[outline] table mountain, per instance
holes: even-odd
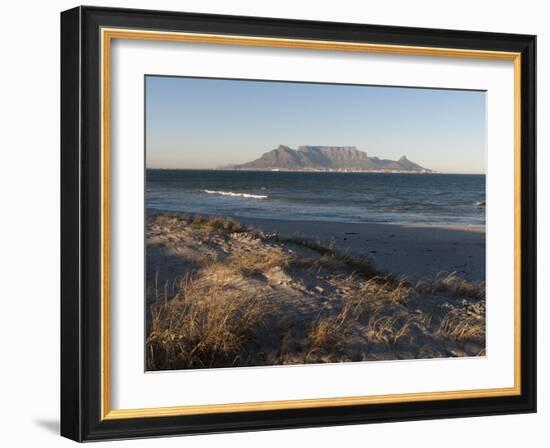
[[[279,147],[265,153],[259,158],[253,161],[239,165],[234,165],[232,169],[241,170],[274,170],[297,171],[376,171],[399,172],[430,172],[432,171],[409,160],[404,156],[396,161],[374,157],[369,157],[366,152],[358,150],[355,146],[301,146],[296,150],[281,144]]]

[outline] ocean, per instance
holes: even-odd
[[[364,223],[381,223],[435,225],[485,225],[485,175],[441,174],[353,173],[226,171],[218,170],[165,170],[147,169],[146,174],[146,207],[150,210],[198,214],[256,218]]]

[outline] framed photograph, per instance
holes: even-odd
[[[61,434],[76,441],[536,412],[536,353],[535,36],[89,7],[79,7],[61,13],[62,327]]]

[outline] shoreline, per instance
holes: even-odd
[[[410,228],[443,229],[478,233],[485,234],[486,224],[468,224],[448,223],[450,224],[441,223],[431,224],[419,222],[355,222],[332,220],[313,219],[309,220],[305,219],[279,218],[253,217],[249,217],[233,214],[226,214],[199,212],[193,212],[175,211],[153,208],[146,208],[146,216],[162,213],[186,216],[191,216],[195,215],[209,217],[227,217],[239,221],[251,220],[264,221],[277,221],[298,223],[323,223],[340,225],[356,225],[379,226],[388,226]]]
[[[440,223],[436,224],[418,223],[362,222],[330,221],[331,220],[312,220],[298,219],[247,217],[239,215],[227,214],[229,215],[222,215],[241,222],[250,221],[283,222],[294,223],[298,226],[302,224],[306,225],[318,223],[333,224],[338,226],[342,225],[357,226],[373,226],[371,227],[382,226],[392,228],[423,229],[440,229],[452,231],[459,231],[485,234],[485,225],[473,224],[446,224]],[[210,216],[220,216],[216,215],[200,213],[199,215]],[[186,213],[172,212],[176,214],[190,215]],[[172,213],[166,212],[162,211],[162,213]]]
[[[239,222],[267,233],[275,233],[285,238],[301,238],[333,244],[334,249],[342,253],[369,257],[375,267],[381,271],[397,276],[404,276],[414,279],[420,279],[453,272],[470,281],[485,281],[485,226],[475,225],[452,225],[446,226],[438,225],[375,223],[348,223],[328,221],[314,221],[258,218],[249,218],[233,215],[225,215]],[[166,213],[190,217],[194,213],[166,212],[154,209],[147,209],[148,216],[160,213]]]
[[[405,276],[415,279],[435,276],[441,273],[449,274],[453,272],[470,281],[485,281],[485,233],[474,229],[455,227],[426,227],[368,223],[362,224],[355,224],[314,221],[295,221],[267,220],[256,218],[235,218],[244,224],[259,228],[264,231],[276,233],[284,237],[302,237],[317,240],[323,243],[333,243],[336,250],[341,252],[370,257],[375,267],[380,270],[398,276]]]

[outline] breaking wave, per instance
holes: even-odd
[[[258,195],[245,193],[241,193],[228,191],[203,190],[203,191],[208,194],[215,194],[224,196],[239,197],[250,199],[266,199],[269,197],[266,195]]]

